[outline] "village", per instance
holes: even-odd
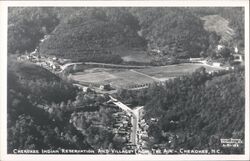
[[[110,96],[111,99],[108,103],[112,106],[119,107],[119,111],[113,114],[112,116],[115,120],[112,128],[111,129],[113,134],[120,137],[126,145],[126,149],[134,149],[137,154],[152,154],[151,150],[148,145],[148,144],[152,138],[148,136],[148,131],[149,124],[143,119],[144,113],[143,107],[138,107],[132,110],[131,108]],[[30,53],[27,53],[18,57],[18,61],[28,61],[35,64],[40,66],[58,75],[64,71],[68,68],[73,69],[79,65],[80,66],[84,63],[80,62],[72,63],[70,59],[64,59],[53,56],[40,55],[36,48],[36,50]],[[112,94],[118,91],[108,83],[101,83],[95,86],[88,84],[84,84],[77,81],[73,81],[73,85],[80,89],[84,93],[92,91],[102,94]],[[223,66],[221,63],[204,59],[205,58],[189,58],[188,60],[190,64],[194,64],[198,63],[206,66],[215,68],[219,70],[233,70],[235,66]],[[242,55],[238,53],[237,47],[236,46],[232,55],[234,58],[234,62],[239,63],[244,63],[244,59]],[[138,90],[146,88],[151,84],[147,82],[134,86],[133,90]],[[169,134],[163,134],[169,137],[169,146],[179,136],[173,136]],[[102,66],[105,68],[106,64],[100,63],[85,63],[93,67]],[[113,65],[107,64],[108,68],[112,67],[121,68],[126,68],[126,66]],[[156,118],[151,118],[151,123],[154,124],[159,120]],[[218,51],[222,50],[225,47],[219,44],[217,48]],[[130,71],[143,75],[145,74],[132,70],[138,67],[134,67]],[[39,105],[39,107],[48,110],[48,106]],[[207,72],[210,74],[217,71],[213,70]],[[92,126],[101,126],[97,123]],[[158,79],[153,77],[153,79],[157,81]],[[71,123],[75,123],[71,119]],[[162,145],[158,145],[157,149]],[[175,124],[174,120],[172,123]],[[76,128],[78,126],[74,125]],[[145,76],[148,77],[148,75]]]

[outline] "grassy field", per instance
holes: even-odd
[[[106,84],[111,84],[112,87],[117,88],[134,88],[137,86],[153,83],[155,81],[163,81],[171,78],[189,74],[193,72],[197,69],[203,66],[205,67],[207,71],[211,71],[218,70],[218,68],[208,67],[210,66],[205,66],[201,64],[179,64],[177,65],[171,65],[159,67],[151,67],[143,69],[137,69],[131,70],[127,69],[101,68],[94,68],[86,70],[83,72],[78,72],[71,75],[71,79],[83,84],[93,84],[97,85]]]
[[[127,62],[134,61],[138,62],[149,63],[152,59],[152,57],[151,57],[145,53],[141,52],[133,52],[135,53],[131,53],[128,55],[122,56],[123,61]]]
[[[179,64],[175,65],[170,65],[162,67],[154,67],[142,69],[136,69],[136,71],[137,71],[150,76],[153,77],[161,79],[166,79],[170,77],[176,77],[189,74],[193,72],[197,69],[203,66],[204,67],[205,67],[207,71],[211,71],[218,70],[218,68],[214,68],[214,67],[207,66],[200,64]]]
[[[123,69],[113,69],[95,68],[87,71],[74,73],[70,78],[83,84],[89,83],[98,84],[105,84],[110,83],[113,87],[118,88],[129,88],[133,87],[137,85],[145,84],[146,83],[151,83],[155,81],[149,77],[145,76],[141,74],[136,73],[129,70]]]
[[[114,73],[115,76],[119,78],[114,80],[113,80],[111,84],[112,85],[116,87],[131,87],[143,84],[152,83],[155,81],[152,78],[136,73],[129,70],[126,70],[128,71]]]
[[[145,50],[141,49],[129,49],[126,47],[120,47],[122,46],[112,49],[112,53],[119,55],[120,55],[123,60],[123,61],[128,62],[132,61],[137,62],[146,63],[150,62],[153,58],[147,54]]]

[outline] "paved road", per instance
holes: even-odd
[[[68,63],[61,66],[59,67],[61,67],[61,71],[59,72],[62,72],[67,68],[74,65],[79,64],[79,65],[84,63],[80,62],[77,62],[79,63]]]
[[[61,66],[59,67],[61,67],[61,71],[59,72],[62,72],[67,68],[73,65],[78,64],[92,65],[96,65],[106,67],[110,67],[110,68],[114,67],[123,68],[142,68],[151,67],[149,66],[139,66],[133,65],[135,66],[131,65],[125,65],[113,64],[103,63],[87,62],[76,62],[74,63],[68,63]]]
[[[137,145],[138,142],[137,137],[138,126],[140,116],[139,111],[143,108],[145,107],[143,106],[136,107],[134,110],[131,109],[127,106],[121,102],[111,96],[109,96],[112,102],[120,108],[129,114],[133,115],[132,116],[131,125],[132,123],[132,130],[130,138],[130,142],[131,140],[132,144]]]
[[[143,108],[145,107],[143,106],[138,106],[140,107],[136,107],[133,111],[134,115],[135,113],[136,121],[136,128],[135,129],[137,135],[137,131],[139,131],[138,125],[140,117],[140,115],[139,111]],[[136,146],[138,144],[138,140],[136,138]]]
[[[89,65],[102,65],[108,67],[116,67],[131,68],[142,68],[149,67],[151,66],[146,66],[132,65],[124,65],[116,64],[102,63],[89,62],[85,62],[84,64]]]

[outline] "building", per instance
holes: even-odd
[[[158,119],[156,118],[151,118],[150,121],[153,122],[158,122]]]
[[[238,51],[237,45],[234,49],[234,51],[237,55]]]
[[[123,124],[121,123],[118,123],[114,124],[114,127],[123,127]]]
[[[87,92],[91,91],[89,87],[77,84],[72,84],[82,90],[83,92]]]
[[[233,55],[234,59],[234,62],[241,62],[239,63],[243,62],[243,55],[239,54],[235,54]]]
[[[33,52],[30,53],[30,55],[33,55],[38,53],[37,47]]]
[[[204,58],[190,58],[189,61],[192,62],[199,62],[204,60]]]
[[[225,46],[223,45],[217,45],[217,50],[219,51],[225,48]]]
[[[158,55],[161,51],[158,49],[152,49],[151,51],[155,53],[158,53]]]

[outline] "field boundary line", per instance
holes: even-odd
[[[161,80],[155,77],[150,76],[146,74],[139,72],[133,69],[130,70],[130,71],[141,75],[145,76],[154,80],[158,82],[158,81],[162,81]]]

